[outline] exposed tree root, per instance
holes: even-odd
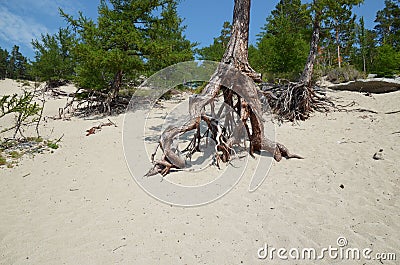
[[[234,153],[233,147],[247,140],[251,143],[249,151],[251,155],[255,152],[263,150],[270,152],[278,162],[284,157],[289,158],[302,158],[297,155],[291,154],[285,146],[267,139],[264,134],[262,114],[263,108],[259,97],[261,93],[254,82],[261,82],[261,76],[252,69],[248,62],[248,43],[250,8],[250,0],[235,0],[232,28],[230,39],[222,59],[221,63],[200,95],[192,98],[189,102],[190,120],[179,127],[171,127],[166,129],[160,137],[159,144],[163,153],[161,160],[153,161],[154,166],[146,175],[153,175],[159,173],[166,176],[172,168],[182,169],[187,165],[178,148],[177,137],[184,133],[195,130],[195,137],[186,149],[189,159],[199,148],[198,143],[201,138],[200,126],[201,122],[206,122],[209,136],[215,143],[215,165],[219,166],[220,161],[228,162]],[[214,101],[222,90],[223,98],[224,96],[225,110],[219,110],[217,116],[214,110]],[[211,106],[211,115],[207,115],[205,111],[206,106]],[[222,120],[218,115],[224,111],[225,116]]]
[[[315,111],[324,112],[329,111],[335,107],[334,103],[327,98],[321,91],[321,90],[315,87],[313,88],[303,82],[294,82],[285,81],[275,86],[269,87],[265,86],[262,88],[264,93],[268,92],[273,95],[267,96],[267,99],[271,106],[272,110],[277,116],[278,120],[282,121],[286,120],[291,121],[305,120],[309,118],[311,113]]]
[[[181,169],[186,167],[186,159],[190,159],[193,154],[200,151],[200,142],[203,138],[208,137],[215,143],[214,163],[218,168],[221,162],[225,163],[230,161],[232,157],[235,153],[234,146],[240,146],[248,141],[250,142],[249,152],[252,156],[254,152],[264,150],[270,152],[276,161],[280,161],[282,157],[289,158],[303,158],[295,154],[291,154],[287,148],[282,144],[274,142],[264,136],[264,129],[262,117],[263,108],[259,99],[258,88],[250,78],[246,78],[242,79],[237,76],[239,72],[230,72],[225,69],[218,69],[211,79],[211,81],[204,89],[202,95],[192,97],[189,104],[189,110],[191,117],[187,122],[178,127],[169,127],[162,134],[159,141],[159,146],[163,153],[160,160],[154,160],[155,152],[152,156],[154,166],[145,176],[149,176],[157,174],[167,175],[172,168]],[[179,136],[190,131],[194,131],[194,135],[187,147],[181,151],[178,148],[177,140]],[[221,90],[224,100],[224,104],[215,112],[214,101],[218,96]],[[218,84],[223,83],[226,77],[234,82],[229,89]],[[204,133],[200,131],[202,121],[207,125],[207,129]],[[206,114],[205,109],[211,108],[211,114]],[[181,155],[186,154],[186,157]]]

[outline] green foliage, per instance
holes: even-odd
[[[71,33],[69,29],[62,29],[60,28],[57,34],[52,35],[46,34],[41,36],[41,40],[33,40],[32,45],[35,51],[35,57],[36,61],[32,63],[31,75],[38,77],[40,81],[45,81],[49,84],[59,82],[63,80],[71,80],[74,75],[74,71],[75,63],[72,56],[71,51],[75,43],[75,36]]]
[[[24,91],[23,95],[19,96],[17,94],[11,95],[6,95],[0,98],[0,118],[1,118],[6,115],[12,113],[24,113],[26,112],[29,116],[37,114],[40,110],[40,108],[37,103],[32,103],[33,95],[33,93],[31,92]]]
[[[11,52],[8,64],[8,70],[7,68],[8,76],[9,78],[14,79],[25,79],[29,78],[28,73],[28,62],[27,58],[23,56],[21,52],[19,50],[19,46],[15,45],[14,45]]]
[[[34,94],[31,92],[24,91],[24,93],[20,96],[16,94],[12,95],[6,95],[0,98],[0,119],[9,114],[14,114],[16,118],[15,124],[10,128],[2,128],[0,133],[11,130],[15,129],[15,134],[20,130],[21,126],[27,125],[36,122],[38,119],[40,114],[41,108],[36,102],[33,102]]]
[[[354,65],[360,70],[366,73],[371,71],[373,62],[376,56],[376,45],[377,47],[376,38],[376,34],[374,31],[366,29],[363,17],[361,17],[359,22],[356,26],[356,41],[352,55],[351,60]]]
[[[209,46],[198,49],[196,49],[196,52],[199,56],[199,60],[221,61],[222,58],[224,54],[230,38],[231,29],[232,27],[230,23],[226,21],[223,23],[223,27],[221,31],[220,36],[214,38],[213,44],[209,45]]]
[[[58,146],[57,142],[47,141],[47,147],[48,147],[52,149],[58,149],[59,148],[59,144]]]
[[[327,72],[327,80],[334,83],[339,83],[353,81],[363,78],[365,78],[365,76],[357,70],[354,66],[348,65],[345,66],[340,68],[337,67]]]
[[[95,90],[105,94],[111,93],[118,94],[124,80],[134,80],[143,74],[148,75],[169,65],[182,61],[190,60],[194,57],[192,51],[193,45],[183,35],[184,27],[180,26],[182,22],[177,13],[177,1],[171,0],[108,0],[101,0],[98,10],[98,19],[96,23],[80,14],[79,18],[75,19],[60,10],[61,14],[73,28],[77,34],[77,42],[73,50],[73,54],[77,61],[76,74],[75,80],[79,87],[91,90]]]
[[[353,52],[353,45],[355,42],[355,25],[356,16],[354,15],[352,10],[354,6],[358,5],[364,2],[364,0],[316,0],[312,6],[313,11],[321,13],[321,20],[323,28],[321,35],[322,36],[321,43],[325,65],[330,66],[337,64],[340,68],[341,64],[345,64],[350,62],[351,53]]]
[[[305,5],[302,5],[300,0],[285,1],[280,1],[267,20],[262,32],[258,36],[257,48],[250,46],[249,51],[249,60],[252,66],[258,71],[263,73],[264,75],[282,78],[297,79],[305,65],[309,51],[310,27],[310,19],[308,11]]]
[[[9,54],[7,50],[4,50],[0,48],[0,79],[5,79],[7,76],[9,65],[8,67],[9,59]]]
[[[18,159],[22,157],[23,155],[23,153],[21,152],[19,152],[15,150],[13,151],[12,151],[8,154],[12,157],[10,158],[17,159]]]
[[[29,87],[31,85],[29,81],[26,80],[22,82],[22,85],[23,87],[28,86]]]
[[[159,20],[156,20],[153,24],[153,26],[148,29],[148,33],[150,40],[150,49],[147,56],[144,56],[146,63],[145,67],[148,72],[152,73],[179,62],[189,61],[194,59],[193,52],[193,48],[198,44],[194,43],[191,43],[183,34],[185,27],[181,25],[183,21],[177,14],[177,1],[172,1],[164,7],[162,9]]]
[[[43,142],[43,138],[41,137],[27,137],[26,140],[30,142],[40,143]]]
[[[384,44],[392,46],[397,50],[400,50],[400,8],[399,1],[385,0],[385,5],[384,9],[377,12],[375,21],[377,24],[375,27],[378,37],[380,44]]]
[[[378,76],[391,77],[395,76],[395,75],[400,73],[400,51],[396,51],[394,47],[390,45],[386,44],[383,45],[377,48],[377,55],[374,62],[373,69],[372,69],[374,73],[378,74]]]
[[[30,77],[28,73],[28,70],[30,66],[26,57],[23,56],[19,50],[19,46],[14,45],[10,54],[7,50],[0,49],[0,79],[8,78],[15,79],[29,79]]]
[[[7,163],[7,161],[5,157],[4,158],[1,152],[0,153],[0,166],[8,164]]]

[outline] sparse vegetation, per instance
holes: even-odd
[[[5,157],[4,158],[1,152],[0,153],[0,166],[2,166],[7,164],[7,161]]]
[[[23,153],[21,152],[19,152],[15,150],[13,151],[12,151],[8,154],[12,157],[10,158],[17,159],[18,159],[22,157],[23,155]]]
[[[58,146],[57,142],[47,141],[47,147],[48,147],[52,149],[58,149],[59,148],[59,144]]]
[[[357,70],[354,66],[349,65],[339,68],[335,68],[327,72],[327,80],[333,83],[337,83],[353,81],[360,79],[365,78],[365,74],[362,73]]]

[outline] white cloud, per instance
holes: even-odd
[[[0,7],[0,39],[8,43],[25,45],[29,47],[32,40],[39,38],[41,34],[49,32],[48,28],[32,19],[32,18],[12,13],[8,9],[4,7]]]
[[[75,13],[83,7],[79,1],[52,0],[34,0],[36,1],[28,0],[18,0],[16,1],[7,1],[4,5],[9,10],[14,13],[29,15],[32,13],[41,13],[39,14],[55,17],[59,16],[58,8],[60,7],[68,13]]]

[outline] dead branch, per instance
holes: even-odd
[[[103,129],[101,128],[107,126],[112,126],[117,127],[117,125],[109,119],[107,120],[110,122],[106,123],[102,123],[97,126],[94,126],[87,130],[85,131],[87,132],[86,136],[89,136],[96,133],[96,131]]]
[[[384,114],[393,114],[400,113],[400,110],[395,111],[387,112]]]

